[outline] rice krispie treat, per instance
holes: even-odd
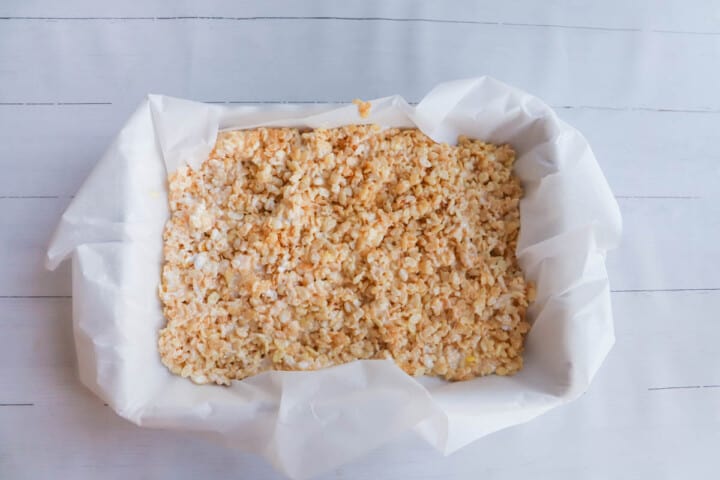
[[[534,293],[523,277],[515,256],[519,225],[520,184],[511,171],[515,156],[509,145],[497,146],[461,137],[456,147],[434,142],[418,130],[382,129],[376,126],[349,126],[326,130],[302,131],[284,128],[221,132],[214,149],[198,171],[185,167],[169,176],[170,218],[164,231],[164,261],[160,294],[167,324],[158,335],[161,361],[174,373],[198,382],[223,384],[268,370],[312,370],[361,359],[392,358],[407,374],[440,376],[453,381],[489,374],[510,375],[522,368],[523,339],[530,326],[523,317]]]

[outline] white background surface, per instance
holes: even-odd
[[[398,93],[414,102],[443,80],[488,74],[540,96],[588,137],[619,201],[626,222],[622,246],[609,259],[618,342],[585,397],[527,424],[486,437],[446,459],[410,435],[328,474],[325,478],[500,478],[571,479],[713,477],[720,438],[720,54],[720,4],[714,1],[496,2],[368,1],[360,2],[222,1],[194,2],[53,2],[49,0],[0,2],[0,479],[71,478],[279,478],[267,465],[254,456],[234,452],[194,436],[141,429],[122,420],[79,384],[74,369],[69,264],[50,274],[42,269],[43,252],[60,213],[135,106],[150,92],[218,102],[341,102]]]

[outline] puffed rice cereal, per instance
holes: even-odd
[[[185,166],[169,176],[170,218],[164,230],[164,261],[160,290],[166,324],[159,334],[159,350],[162,362],[174,373],[198,383],[226,384],[268,370],[312,370],[362,359],[393,359],[407,374],[440,376],[448,380],[462,380],[486,374],[511,375],[522,367],[523,340],[530,327],[524,317],[535,290],[524,279],[515,255],[519,226],[519,200],[523,190],[511,171],[515,156],[513,149],[460,137],[457,146],[436,143],[416,129],[382,129],[376,126],[350,126],[306,131],[281,127],[221,132],[213,151],[197,171]]]

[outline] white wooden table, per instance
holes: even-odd
[[[74,368],[69,265],[49,274],[42,267],[44,250],[60,213],[133,108],[149,91],[214,102],[338,102],[400,93],[413,102],[442,80],[489,74],[542,97],[588,137],[618,199],[626,222],[623,244],[609,259],[618,342],[589,391],[581,399],[529,423],[486,437],[446,459],[410,435],[328,474],[327,478],[490,478],[576,479],[713,477],[720,438],[720,54],[720,4],[712,0],[491,2],[380,1],[344,2],[241,1],[169,2],[17,1],[0,2],[0,382],[0,479],[279,478],[263,461],[192,436],[138,428],[122,420],[78,383]]]

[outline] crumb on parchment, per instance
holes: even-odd
[[[357,106],[359,116],[364,119],[368,117],[372,106],[371,102],[363,101],[359,99],[354,99],[352,103]]]
[[[184,166],[169,177],[170,217],[164,231],[164,259],[160,295],[167,324],[160,332],[159,347],[162,362],[174,373],[200,383],[226,384],[266,370],[311,370],[361,359],[391,358],[409,375],[432,375],[455,381],[489,374],[510,375],[521,369],[523,342],[529,326],[524,317],[534,287],[525,282],[515,255],[520,224],[518,203],[523,190],[511,170],[516,155],[508,145],[497,146],[461,137],[456,147],[434,142],[418,130],[381,129],[376,126],[348,126],[334,129],[303,132],[296,129],[280,128],[220,132],[214,150],[197,171]]]

